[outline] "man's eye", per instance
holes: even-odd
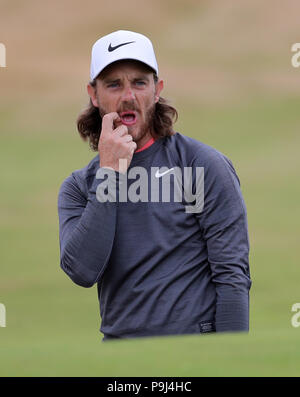
[[[140,86],[144,86],[146,84],[145,81],[139,80],[141,81],[136,81],[136,85]]]
[[[108,86],[110,88],[114,88],[119,86],[119,84],[117,83],[109,83]]]

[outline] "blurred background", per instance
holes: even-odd
[[[300,100],[300,69],[292,66],[292,44],[300,41],[299,19],[300,3],[295,0],[280,1],[236,0],[221,1],[165,0],[130,0],[124,1],[80,0],[42,1],[0,0],[0,42],[6,45],[6,68],[0,68],[0,163],[1,167],[0,302],[7,308],[6,328],[0,328],[0,376],[287,376],[300,375],[300,329],[292,326],[292,305],[300,300],[299,238]],[[250,335],[226,335],[162,337],[102,344],[99,331],[100,323],[96,286],[86,290],[73,284],[59,267],[57,196],[61,183],[72,171],[83,167],[96,155],[80,138],[76,128],[76,117],[88,101],[86,86],[88,81],[91,45],[102,36],[118,29],[133,30],[144,34],[152,40],[165,87],[163,96],[169,99],[179,112],[179,119],[175,126],[177,131],[211,145],[228,156],[236,168],[247,207],[251,248],[250,267],[253,284],[250,296]]]

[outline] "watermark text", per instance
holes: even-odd
[[[6,48],[4,44],[2,43],[0,43],[0,67],[6,67]]]
[[[6,309],[4,304],[0,303],[0,327],[6,327]]]
[[[292,307],[291,311],[296,313],[292,316],[291,320],[291,323],[294,328],[296,328],[300,327],[300,303],[294,303],[292,306]]]
[[[291,63],[294,68],[298,68],[300,65],[300,59],[299,61],[300,55],[300,43],[294,43],[291,48],[291,51],[296,53],[292,56],[291,61]]]
[[[137,166],[130,169],[125,173],[119,173],[119,178],[117,182],[117,174],[112,170],[104,167],[97,170],[96,179],[102,180],[97,187],[96,196],[98,201],[102,203],[107,202],[130,202],[134,203],[141,202],[150,202],[155,203],[160,202],[169,203],[173,202],[184,203],[185,213],[202,213],[204,205],[204,167],[185,167],[181,168],[176,166],[168,167],[152,167],[149,169]],[[120,159],[119,163],[124,160]]]

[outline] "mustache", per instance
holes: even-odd
[[[123,102],[118,109],[117,112],[118,113],[129,111],[139,111],[139,109],[134,102]]]
[[[117,114],[118,112],[119,114],[123,112],[132,111],[139,111],[139,109],[135,106],[125,106],[127,107],[122,107],[117,110]]]

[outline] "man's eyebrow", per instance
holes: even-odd
[[[115,83],[120,81],[120,79],[119,78],[115,78],[105,77],[101,80],[106,84],[111,83]]]
[[[148,76],[143,74],[144,75],[140,75],[134,78],[133,77],[133,81],[142,80],[149,81],[149,77]]]

